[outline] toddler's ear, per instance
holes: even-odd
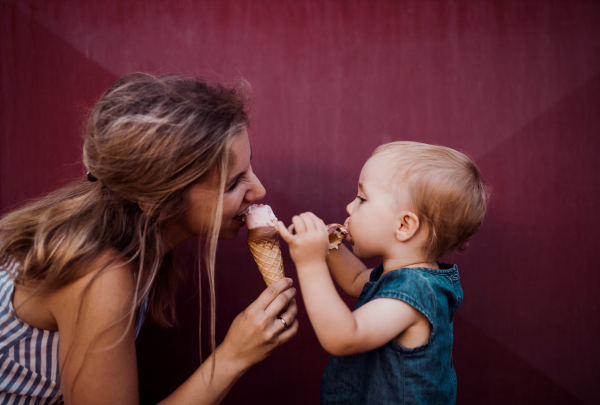
[[[400,215],[399,221],[395,233],[397,239],[402,242],[406,242],[412,238],[417,232],[419,228],[420,224],[419,220],[416,214],[412,212],[408,211],[403,211]]]

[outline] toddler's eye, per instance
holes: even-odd
[[[366,201],[367,200],[359,196],[355,197],[358,199],[360,203],[362,203]]]

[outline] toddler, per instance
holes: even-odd
[[[295,263],[307,312],[321,345],[332,355],[323,374],[321,384],[321,404],[454,404],[456,396],[456,375],[452,364],[453,318],[463,298],[457,266],[438,262],[442,255],[461,248],[478,231],[486,211],[488,193],[476,166],[466,155],[449,148],[412,142],[394,142],[380,146],[366,162],[360,174],[357,198],[347,206],[349,216],[345,223],[348,232],[347,239],[353,247],[353,254],[343,245],[328,254],[328,235],[323,221],[310,212],[292,218],[296,234],[290,233],[280,221],[278,227],[282,237],[289,245],[291,256]],[[345,293],[359,299],[355,309],[351,312],[336,292],[330,273]],[[380,257],[383,262],[374,269],[367,269],[361,259]]]

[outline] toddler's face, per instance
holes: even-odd
[[[392,173],[390,159],[384,154],[380,153],[369,159],[364,166],[359,177],[358,192],[357,196],[347,207],[347,211],[350,215],[345,224],[349,232],[348,240],[353,246],[353,253],[360,258],[381,257],[385,256],[391,246],[397,241],[395,233],[400,221],[399,213],[408,205],[409,197],[403,184],[392,184]]]

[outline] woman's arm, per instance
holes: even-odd
[[[358,298],[365,284],[369,279],[372,269],[367,269],[363,262],[355,256],[342,243],[338,249],[333,249],[329,250],[330,254],[327,256],[326,261],[328,267],[337,284],[349,295],[355,298]]]
[[[294,297],[296,291],[292,286],[292,279],[285,278],[271,285],[243,312],[235,318],[223,342],[209,358],[202,364],[198,370],[171,395],[160,404],[218,404],[238,379],[253,365],[263,360],[277,347],[296,335],[298,328],[298,323],[296,319],[297,307]],[[211,382],[212,360],[216,359],[214,374]],[[284,318],[288,326],[287,330],[278,317]],[[286,308],[285,312],[281,313]]]
[[[121,319],[123,314],[131,307],[133,300],[132,294],[135,287],[133,273],[129,265],[123,264],[115,264],[100,272],[103,264],[99,259],[95,270],[54,294],[51,307],[58,324],[59,334],[59,366],[61,378],[60,382],[65,404],[138,404],[138,387],[134,328],[136,310],[132,319]]]
[[[52,299],[52,309],[58,324],[60,335],[59,343],[61,383],[65,404],[135,404],[139,403],[134,328],[135,317],[114,322],[131,306],[134,281],[131,269],[126,265],[114,265],[101,272],[95,271],[59,291]],[[298,323],[295,319],[298,310],[294,298],[295,290],[290,279],[283,279],[267,288],[256,301],[235,319],[224,341],[190,378],[161,403],[168,404],[218,404],[233,385],[251,366],[267,357],[273,349],[297,334]],[[286,330],[277,316],[286,307],[286,311],[281,314],[290,327]],[[216,361],[211,381],[213,357]]]

